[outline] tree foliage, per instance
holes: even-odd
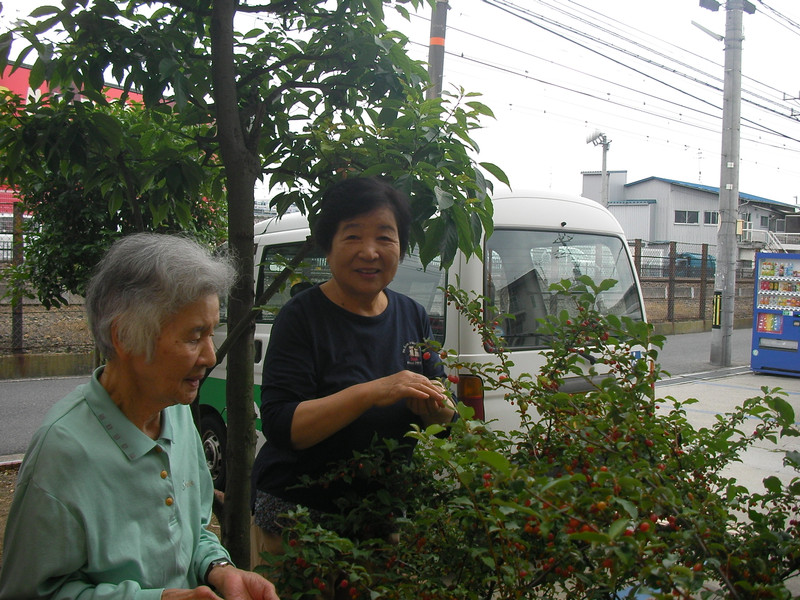
[[[252,221],[255,183],[261,177],[274,193],[272,203],[281,214],[293,203],[314,218],[321,194],[333,181],[350,174],[375,174],[391,178],[410,194],[417,217],[412,236],[426,262],[440,254],[446,266],[460,247],[468,255],[480,252],[481,233],[491,231],[491,189],[486,173],[507,184],[504,172],[490,163],[477,164],[473,155],[479,150],[470,136],[482,116],[492,116],[488,108],[460,89],[446,99],[424,100],[427,77],[425,65],[408,57],[405,37],[384,25],[384,3],[376,0],[237,2],[233,0],[194,0],[169,2],[92,0],[40,7],[14,34],[26,44],[15,64],[31,59],[31,87],[47,80],[51,89],[79,90],[82,96],[100,106],[108,102],[102,86],[109,75],[122,89],[122,100],[140,92],[147,110],[168,116],[177,131],[186,133],[194,161],[219,160],[222,178],[210,177],[210,198],[222,192],[227,200],[228,244],[238,262],[239,278],[228,302],[229,329],[239,324],[245,335],[231,344],[227,358],[228,475],[222,537],[238,564],[247,565],[248,487],[254,444],[252,316],[253,296]],[[426,5],[425,0],[397,0],[389,5],[401,12]],[[0,36],[0,48],[7,47],[12,35]],[[60,161],[72,162],[68,155],[60,154]]]
[[[65,293],[82,294],[92,268],[115,238],[133,231],[187,232],[212,245],[218,244],[224,235],[225,208],[214,188],[222,173],[214,160],[206,160],[195,142],[198,132],[178,127],[171,115],[145,109],[140,104],[115,102],[101,105],[76,98],[74,94],[48,94],[25,101],[8,92],[0,106],[0,178],[17,189],[29,217],[25,222],[25,261],[13,276],[29,291],[31,286],[46,307],[66,304]]]

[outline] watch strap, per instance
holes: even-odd
[[[226,558],[221,558],[212,560],[209,564],[205,573],[204,580],[205,584],[213,588],[209,582],[209,577],[212,570],[216,567],[229,566],[233,566],[232,562]]]

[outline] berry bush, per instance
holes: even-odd
[[[534,375],[511,376],[513,355],[503,352],[503,339],[496,336],[496,317],[483,299],[450,286],[446,295],[499,353],[494,364],[465,364],[451,351],[439,350],[453,372],[467,370],[480,375],[486,387],[501,390],[520,415],[520,427],[510,432],[493,430],[492,424],[473,419],[473,410],[460,404],[461,419],[449,426],[409,432],[418,441],[413,462],[405,467],[390,460],[394,447],[376,443],[372,452],[357,456],[329,474],[329,479],[368,480],[378,485],[342,501],[341,513],[315,525],[302,510],[289,515],[296,523],[285,531],[284,555],[266,557],[282,598],[420,599],[637,598],[791,598],[787,583],[800,569],[800,479],[766,478],[763,490],[749,491],[724,471],[754,444],[779,444],[782,438],[798,436],[794,412],[781,389],[767,389],[709,427],[695,429],[686,418],[687,402],[656,398],[655,385],[660,376],[657,353],[664,340],[648,324],[600,314],[595,305],[596,294],[610,284],[582,278],[576,283],[563,281],[552,289],[570,299],[572,307],[542,324],[553,343],[544,368]],[[592,385],[587,393],[573,394],[560,391],[564,378],[578,376]],[[787,451],[783,460],[797,470],[800,455]]]

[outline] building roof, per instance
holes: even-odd
[[[626,183],[624,187],[629,187],[652,180],[661,181],[667,183],[700,191],[703,191],[717,195],[719,194],[719,187],[686,182],[658,177],[653,176],[633,182]],[[798,207],[794,205],[750,194],[744,193],[740,191],[739,196],[740,200],[764,204],[786,212],[796,212]]]
[[[630,199],[609,201],[609,205],[648,205],[657,203],[657,199],[650,199],[639,198],[635,199]]]

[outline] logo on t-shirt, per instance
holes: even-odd
[[[405,356],[406,368],[416,372],[422,372],[423,368],[423,362],[422,351],[417,343],[413,342],[409,342],[403,347],[403,352]]]

